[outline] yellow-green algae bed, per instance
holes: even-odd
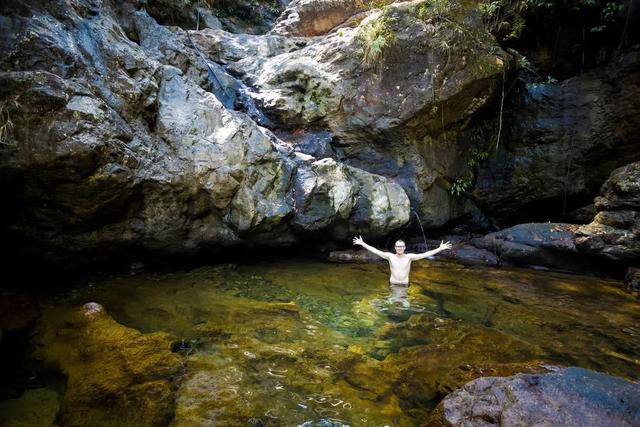
[[[47,300],[32,339],[33,357],[66,376],[66,386],[57,389],[60,401],[51,403],[58,425],[136,425],[206,426],[210,425],[405,426],[425,424],[434,406],[448,393],[476,377],[542,371],[558,366],[579,366],[632,379],[640,378],[640,306],[635,298],[623,290],[621,282],[590,277],[528,270],[473,268],[438,262],[414,263],[407,298],[392,293],[387,282],[388,266],[373,264],[331,264],[314,261],[289,260],[276,263],[214,266],[170,274],[152,273],[99,279]],[[22,398],[0,403],[0,424],[21,425],[17,415],[36,400],[30,390]]]

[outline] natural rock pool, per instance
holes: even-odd
[[[331,264],[314,261],[291,260],[259,264],[204,267],[185,272],[144,274],[99,279],[40,301],[41,314],[29,341],[34,358],[65,375],[41,381],[46,387],[28,389],[20,398],[0,402],[0,424],[19,425],[18,418],[41,411],[41,419],[53,419],[60,425],[161,425],[184,426],[213,425],[416,425],[427,422],[431,411],[444,396],[476,377],[543,371],[554,366],[578,366],[635,380],[640,378],[640,306],[618,281],[531,270],[473,268],[438,262],[414,263],[407,297],[390,293],[387,266],[374,264]]]

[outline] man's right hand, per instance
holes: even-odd
[[[353,243],[354,245],[358,245],[363,246],[364,244],[364,242],[361,236],[358,236],[353,238]]]

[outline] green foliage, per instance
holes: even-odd
[[[374,9],[379,9],[384,7],[388,5],[392,1],[384,0],[358,0],[357,4],[361,7],[365,8],[369,10]]]
[[[489,157],[489,153],[487,151],[483,151],[475,148],[471,150],[471,156],[467,163],[468,166],[472,168],[480,164],[481,162]]]
[[[451,184],[449,190],[450,194],[457,197],[464,193],[471,185],[472,183],[470,178],[463,178],[457,177]]]
[[[467,51],[482,48],[482,37],[472,32],[466,27],[460,23],[460,17],[456,16],[462,5],[456,0],[433,0],[419,4],[415,9],[415,16],[420,20],[426,23],[434,26],[436,35],[433,39],[438,41],[432,46],[441,52],[449,56],[452,51],[459,51],[461,55],[464,54],[461,50]]]
[[[500,34],[505,39],[515,39],[520,36],[525,27],[525,16],[532,6],[533,3],[539,0],[487,0],[479,2],[479,8],[485,20],[489,25],[490,30],[495,33]]]
[[[357,36],[362,45],[363,55],[364,62],[369,65],[378,62],[381,57],[384,50],[392,44],[395,38],[395,34],[389,25],[388,19],[385,15],[375,20],[371,21],[360,27]]]

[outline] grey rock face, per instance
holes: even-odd
[[[59,255],[100,249],[109,252],[126,246],[168,253],[191,253],[201,247],[262,244],[289,245],[297,241],[297,233],[313,231],[342,238],[351,230],[381,235],[408,222],[409,202],[402,188],[386,178],[365,172],[328,158],[323,161],[294,151],[292,147],[258,124],[248,114],[231,109],[219,92],[210,92],[211,70],[199,53],[192,49],[185,30],[164,28],[143,11],[129,13],[127,23],[137,30],[138,44],[129,40],[118,22],[120,10],[107,2],[86,16],[92,6],[81,2],[75,9],[65,2],[18,13],[3,5],[4,22],[17,31],[2,37],[3,48],[13,46],[1,60],[4,72],[0,73],[0,97],[14,124],[0,152],[0,185],[15,208],[4,223],[12,234]],[[242,85],[218,65],[215,78],[230,92]],[[264,42],[266,50],[299,48],[295,43],[280,39],[282,48]],[[31,55],[19,47],[31,43]],[[297,186],[309,189],[308,193],[292,191]],[[323,152],[311,152],[318,156],[328,154],[326,144]],[[357,226],[344,226],[357,217]]]
[[[212,57],[218,58],[255,91],[252,95],[277,127],[292,134],[314,131],[330,131],[336,157],[360,169],[391,178],[400,184],[428,227],[441,227],[453,219],[481,216],[472,200],[453,197],[448,191],[448,182],[467,171],[466,160],[461,160],[456,153],[468,151],[468,141],[442,136],[445,129],[458,126],[489,101],[496,91],[511,57],[498,46],[486,30],[474,5],[465,1],[447,15],[432,9],[428,2],[393,3],[385,10],[372,10],[365,19],[323,37],[307,38],[286,38],[274,35],[257,38],[209,30],[192,35],[200,47]],[[374,60],[364,53],[379,35],[389,43]],[[335,2],[324,2],[322,7],[337,7]],[[293,9],[302,3],[291,3]]]
[[[440,403],[430,424],[436,426],[490,426],[494,425],[579,426],[591,427],[608,426],[635,426],[640,424],[640,385],[620,378],[579,368],[571,367],[551,373],[537,374],[520,374],[510,377],[482,377],[468,383],[461,389],[450,394]]]
[[[529,84],[513,97],[516,101],[511,108],[506,108],[504,119],[505,127],[499,153],[490,156],[480,169],[473,194],[481,209],[499,223],[548,219],[558,219],[566,213],[583,206],[590,202],[613,169],[640,159],[640,121],[636,120],[640,112],[640,88],[637,83],[640,79],[640,51],[634,50],[610,66],[554,84]]]
[[[483,211],[500,221],[500,215],[516,215],[532,203],[562,194],[581,197],[621,160],[636,155],[634,76],[638,75],[637,56],[629,55],[619,67],[569,80],[561,85],[529,88],[523,112],[509,118],[503,151],[480,170],[475,197],[453,197],[449,189],[455,178],[469,174],[468,158],[472,144],[463,132],[479,110],[495,99],[512,61],[486,30],[474,2],[459,2],[444,12],[427,1],[396,2],[383,9],[365,8],[340,2],[293,1],[304,28],[302,9],[309,7],[309,21],[336,31],[317,37],[235,34],[220,29],[211,9],[203,5],[202,18],[208,28],[196,32],[169,25],[168,14],[175,12],[184,27],[193,28],[191,10],[174,11],[179,2],[119,2],[59,1],[5,2],[0,7],[4,31],[0,39],[0,103],[12,123],[0,149],[0,192],[15,209],[3,213],[4,230],[19,240],[60,253],[94,249],[143,248],[171,253],[190,253],[204,247],[264,244],[293,245],[301,236],[343,240],[353,233],[381,236],[409,222],[410,209],[417,211],[425,227],[441,227],[457,223],[488,224]],[[615,198],[610,199],[611,208],[601,209],[596,221],[614,240],[604,242],[601,233],[580,241],[580,251],[610,253],[614,259],[635,259],[636,209],[617,207]],[[579,154],[570,159],[569,181],[559,179],[560,157],[569,151],[569,135]],[[504,254],[528,253],[541,247],[500,238]],[[314,17],[323,7],[341,12],[324,23]],[[575,135],[558,134],[558,123],[577,129]],[[592,119],[596,118],[586,132],[575,125]],[[612,159],[599,166],[603,152]],[[221,18],[224,29],[234,24]]]

